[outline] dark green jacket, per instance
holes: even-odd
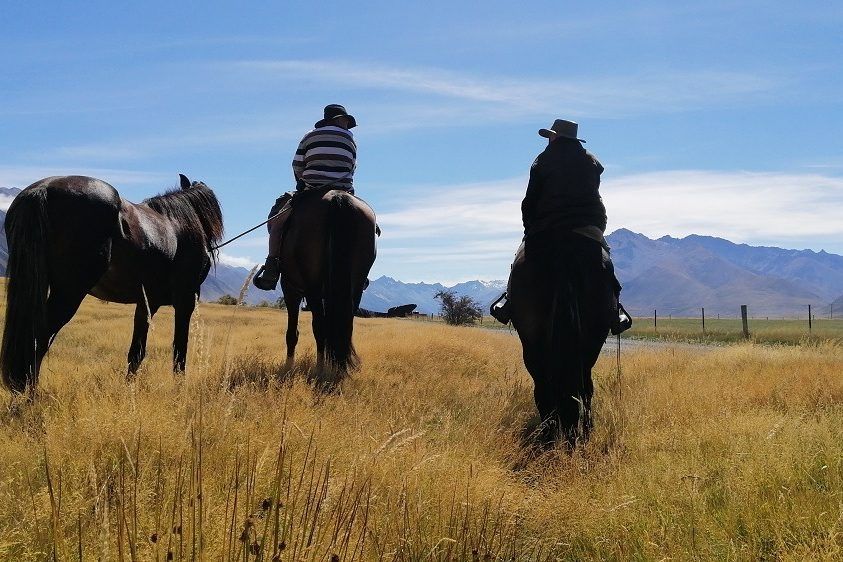
[[[584,149],[581,143],[573,139],[559,138],[549,144],[535,160],[531,168],[528,186],[522,205],[522,217],[526,236],[545,231],[562,229],[567,230],[592,225],[605,231],[607,219],[605,207],[599,194],[600,176],[604,169],[598,160]]]

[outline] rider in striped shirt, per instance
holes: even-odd
[[[304,136],[299,145],[292,162],[293,171],[296,182],[296,192],[311,189],[342,189],[354,194],[353,176],[356,166],[356,157],[357,147],[350,129],[356,126],[356,120],[341,105],[331,104],[324,108],[324,118],[316,123],[313,129]],[[281,237],[284,225],[291,209],[289,202],[292,198],[292,194],[286,193],[278,199],[270,212],[270,216],[279,214],[268,223],[269,233],[269,250],[265,265],[255,277],[253,282],[259,289],[272,290],[276,287],[280,274],[280,261]]]
[[[356,162],[356,145],[351,131],[339,125],[330,124],[320,126],[317,122],[317,127],[306,134],[300,143],[292,163],[294,175],[297,181],[297,190],[325,187],[329,186],[333,189],[343,189],[353,193],[353,174]],[[339,119],[348,119],[347,116]]]

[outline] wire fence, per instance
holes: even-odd
[[[712,313],[704,307],[697,309],[696,314],[684,314],[663,313],[657,308],[646,310],[642,308],[627,309],[634,319],[633,329],[630,335],[638,335],[663,337],[698,338],[728,341],[742,339],[786,343],[795,343],[806,339],[818,341],[833,340],[838,342],[843,341],[843,314],[836,316],[830,309],[825,313],[817,314],[812,305],[805,305],[805,314],[759,314],[747,305],[739,305],[732,314],[718,307],[718,312]]]
[[[749,320],[802,320],[807,322],[810,316],[812,321],[829,320],[843,320],[843,305],[821,305],[817,306],[807,304],[799,308],[782,309],[761,306],[755,307],[748,303],[748,316]],[[716,306],[709,308],[702,306],[696,308],[658,307],[642,307],[623,305],[634,318],[652,318],[656,316],[662,319],[684,319],[697,318],[702,319],[703,315],[707,319],[732,319],[741,318],[741,305],[730,307]]]

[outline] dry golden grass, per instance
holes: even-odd
[[[133,384],[124,379],[132,309],[91,300],[59,337],[45,364],[40,393],[31,404],[0,394],[0,559],[9,560],[83,559],[134,560],[348,560],[817,559],[840,559],[843,547],[843,350],[835,345],[776,347],[742,345],[712,350],[638,350],[626,355],[619,385],[611,355],[597,365],[596,432],[591,442],[572,456],[556,450],[536,455],[522,443],[522,433],[533,414],[531,383],[522,366],[518,339],[506,333],[395,320],[357,320],[355,337],[364,366],[333,395],[320,395],[305,381],[314,347],[303,315],[298,369],[282,378],[284,314],[278,310],[201,305],[194,320],[187,376],[170,374],[171,309],[156,315],[147,362]]]

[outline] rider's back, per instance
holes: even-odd
[[[600,177],[603,167],[595,157],[586,151],[577,140],[560,138],[548,144],[547,148],[537,157],[531,168],[530,179],[526,195],[522,204],[522,210],[525,232],[528,236],[551,230],[568,230],[590,226],[598,227],[603,232],[606,227],[606,211],[599,193]]]

